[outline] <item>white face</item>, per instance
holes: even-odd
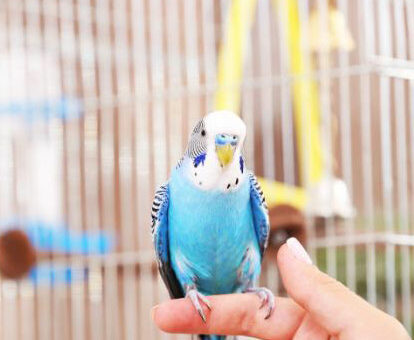
[[[186,168],[188,176],[196,186],[203,190],[219,190],[225,192],[230,192],[236,190],[245,181],[245,168],[240,166],[240,161],[241,153],[246,133],[246,127],[243,121],[235,114],[229,111],[216,111],[209,114],[203,119],[204,125],[195,138],[201,143],[204,143],[206,153],[204,161],[197,164],[191,159]]]
[[[239,142],[236,148],[240,151],[243,145],[246,133],[246,127],[244,123],[239,116],[230,111],[215,111],[210,113],[204,118],[206,133],[207,140],[209,145],[215,146],[215,139],[217,135],[225,134],[230,135],[234,135],[239,138]]]

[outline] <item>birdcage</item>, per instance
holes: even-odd
[[[261,280],[277,294],[285,294],[277,272],[274,253],[289,234],[297,235],[306,245],[316,264],[373,304],[399,318],[410,333],[413,327],[414,237],[414,2],[410,0],[222,0],[5,0],[0,2],[0,234],[17,231],[16,242],[24,250],[29,239],[32,248],[16,259],[7,252],[7,242],[0,242],[0,267],[4,269],[0,284],[0,339],[132,339],[189,338],[160,334],[150,320],[150,307],[168,297],[155,266],[150,234],[150,208],[155,188],[165,181],[183,152],[191,128],[200,117],[215,109],[230,109],[241,115],[247,125],[247,139],[244,152],[248,166],[259,176],[271,210],[272,234]]]

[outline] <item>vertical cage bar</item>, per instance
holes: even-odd
[[[183,125],[183,111],[185,102],[182,96],[173,94],[175,88],[181,89],[185,87],[182,72],[182,61],[180,47],[179,7],[175,0],[167,0],[165,4],[166,22],[165,20],[166,50],[167,58],[166,74],[168,81],[167,99],[168,127],[168,138],[169,170],[173,168],[184,152],[185,143],[182,129]],[[168,293],[160,276],[161,275],[157,275],[158,301],[162,301],[168,299]],[[161,339],[171,338],[167,334],[161,333]]]
[[[414,187],[414,81],[410,80],[408,83],[408,93],[409,99],[407,103],[408,105],[408,110],[409,118],[407,122],[409,125],[409,145],[410,147],[408,156],[409,158],[408,162],[410,168],[410,172],[408,175],[410,185],[409,189],[411,193],[410,196],[411,201],[408,208],[410,210],[412,210],[414,199],[413,195],[414,191],[413,189]],[[405,2],[406,8],[407,27],[408,43],[408,53],[409,59],[414,60],[414,2],[412,1]],[[413,232],[412,222],[413,220],[413,215],[411,212],[410,216],[409,233]],[[410,258],[412,258],[413,250],[412,247],[409,251]],[[413,273],[411,267],[409,272],[410,278]],[[412,335],[412,328],[410,325],[409,330],[411,337]]]
[[[168,0],[165,2],[166,10],[166,34],[167,62],[168,92],[172,94],[168,96],[168,110],[169,120],[168,130],[169,140],[169,157],[170,155],[169,169],[173,167],[181,157],[185,147],[185,141],[182,128],[184,120],[183,113],[185,102],[182,95],[179,96],[172,93],[178,88],[180,89],[184,88],[184,81],[182,71],[183,66],[182,61],[180,47],[179,7],[175,0]]]
[[[380,108],[381,130],[381,160],[382,178],[383,186],[382,190],[384,211],[384,220],[386,231],[391,233],[394,232],[393,223],[394,223],[393,208],[393,195],[392,188],[393,184],[392,171],[392,165],[391,134],[390,127],[391,122],[390,118],[391,110],[390,95],[391,97],[390,80],[386,76],[380,75]],[[390,2],[387,0],[382,0],[378,2],[379,34],[379,52],[381,56],[388,57],[392,56],[390,13]],[[387,312],[395,317],[396,309],[396,290],[395,283],[396,279],[395,272],[395,246],[391,244],[386,244],[386,280],[387,302]]]
[[[24,102],[27,98],[27,89],[26,85],[28,81],[27,68],[27,49],[25,45],[24,16],[24,7],[22,2],[15,3],[8,1],[8,27],[9,39],[7,48],[9,53],[8,57],[10,61],[9,78],[9,85],[11,89],[9,101]],[[6,304],[6,308],[5,312],[6,320],[4,324],[6,329],[5,339],[20,339],[19,333],[21,325],[19,319],[20,314],[19,297],[19,286],[17,282],[11,280],[3,281],[3,287],[4,301]],[[20,201],[17,194],[19,175],[17,171],[18,159],[15,146],[16,141],[13,135],[10,135],[10,155],[12,162],[10,170],[12,175],[12,191],[11,200],[13,208],[12,210],[13,218],[18,217],[21,212]],[[47,330],[49,336],[50,322],[45,322]]]
[[[408,83],[408,94],[409,98],[408,103],[408,110],[409,118],[407,123],[409,124],[409,143],[410,149],[408,154],[410,171],[409,175],[410,191],[410,204],[409,208],[412,209],[414,202],[414,189],[414,145],[414,81],[410,80]],[[414,1],[409,1],[405,3],[406,7],[407,22],[408,44],[408,55],[410,60],[414,60]],[[413,215],[411,212],[410,217],[410,228],[409,232],[412,233],[413,231],[412,220],[413,222]],[[410,249],[410,254],[412,257],[413,249]],[[410,275],[412,275],[412,270],[410,270]]]
[[[309,66],[312,65],[311,54],[309,42],[310,36],[308,28],[305,23],[309,23],[309,16],[310,6],[308,0],[298,0],[298,14],[300,25],[300,45],[304,58],[304,64],[308,66],[305,68],[309,70]],[[311,185],[309,179],[311,178],[310,174],[311,170],[309,167],[310,161],[309,153],[304,152],[300,170],[303,181],[302,185],[308,193]],[[312,143],[310,129],[310,125],[306,127],[306,124],[301,124],[301,131],[296,131],[296,133],[300,133],[308,138],[301,138],[302,150],[307,150],[306,145],[310,145]],[[308,227],[307,234],[308,232],[308,239],[316,239],[316,229],[315,220],[306,212],[306,224]],[[302,122],[307,122],[310,115],[310,109],[306,105],[302,105],[300,114]],[[312,259],[316,262],[317,249],[314,247],[310,247],[309,252]],[[313,77],[315,74],[305,74],[304,77]],[[283,0],[286,6],[289,0]]]
[[[216,52],[215,20],[215,16],[214,14],[216,3],[208,0],[202,0],[201,4],[202,26],[202,36],[203,56],[202,60],[203,64],[205,97],[205,110],[204,114],[213,110],[213,99],[212,95],[216,82],[216,67],[217,63]]]
[[[82,180],[81,147],[81,132],[78,120],[65,123],[65,129],[66,161],[67,167],[66,171],[68,184],[68,207],[67,224],[68,232],[72,231],[81,232],[83,223],[82,194]],[[79,85],[78,74],[78,66],[77,62],[79,57],[78,42],[78,36],[79,32],[76,32],[75,21],[78,20],[75,3],[59,0],[59,17],[67,19],[60,21],[60,36],[61,42],[60,46],[61,50],[62,66],[63,94],[72,98],[77,98]],[[81,340],[85,339],[86,334],[85,291],[82,275],[83,260],[72,258],[70,260],[70,269],[73,274],[72,280],[70,284],[71,310],[71,320],[72,334],[74,338]]]
[[[61,69],[59,64],[60,52],[59,17],[58,2],[51,0],[45,0],[42,4],[41,13],[43,17],[43,44],[45,79],[47,91],[46,90],[47,102],[54,101],[57,92],[63,94]],[[66,286],[57,286],[52,291],[52,305],[51,307],[53,316],[52,333],[52,338],[56,339],[63,336],[63,339],[68,339],[70,331],[70,311],[68,295],[69,291]],[[62,175],[63,171],[64,157],[64,125],[63,120],[49,120],[48,132],[51,142],[56,153],[56,160],[59,164],[60,194],[60,204],[61,216],[58,218],[63,218],[65,211],[65,203],[64,194],[65,180]],[[54,75],[50,70],[50,62],[49,58],[57,64]],[[51,261],[49,269],[53,268],[53,256],[49,257]],[[70,265],[67,261],[63,261],[65,267]],[[59,82],[59,86],[56,90],[56,82]],[[39,293],[39,287],[35,290]],[[39,315],[39,309],[35,312]]]
[[[325,155],[324,159],[326,172],[324,175],[327,180],[329,193],[328,194],[330,205],[328,209],[331,215],[333,211],[332,206],[333,193],[332,190],[333,181],[332,164],[333,153],[332,144],[332,124],[331,115],[332,115],[330,94],[331,88],[331,64],[329,47],[326,41],[319,46],[317,53],[321,72],[320,83],[320,94],[322,139],[324,147]],[[328,32],[329,28],[328,7],[327,0],[317,0],[317,9],[320,15],[319,32]],[[337,274],[337,250],[335,245],[329,245],[327,248],[327,273],[335,278]],[[326,217],[325,226],[327,237],[335,243],[335,234],[336,234],[334,221],[332,216]]]
[[[344,73],[349,67],[349,53],[343,50],[339,50],[339,68],[343,71],[339,80],[340,104],[340,108],[341,144],[341,156],[344,179],[348,189],[351,200],[353,203],[353,192],[352,163],[352,154],[351,115],[350,105],[351,101],[350,92],[350,77]],[[349,218],[344,221],[345,223],[347,237],[350,245],[346,247],[346,284],[351,290],[355,291],[356,287],[355,248],[351,241],[355,232],[354,218]],[[339,0],[338,4],[338,8],[344,16],[346,24],[348,22],[348,2],[344,0]]]
[[[5,9],[8,26],[6,31],[9,38],[4,49],[6,52],[5,57],[8,61],[7,75],[6,92],[8,96],[5,101],[6,106],[12,102],[24,104],[29,100],[27,84],[31,81],[28,76],[29,50],[32,51],[28,45],[34,41],[26,36],[27,25],[32,25],[32,21],[28,20],[25,26],[25,20],[27,16],[25,12],[27,3],[23,2],[9,2],[6,3],[7,9]],[[25,131],[24,121],[21,121],[22,117],[17,117],[17,113],[11,110],[5,114],[10,116],[10,131],[7,137],[9,146],[10,158],[5,164],[10,163],[10,197],[11,201],[10,210],[6,212],[8,218],[20,218],[23,212],[27,212],[29,197],[28,183],[20,180],[24,178],[23,174],[18,167],[19,163],[19,142],[16,137],[25,134],[31,135],[29,128]],[[24,329],[27,324],[22,324],[22,319],[24,315],[23,297],[22,295],[21,284],[15,281],[4,280],[2,283],[2,301],[6,306],[4,313],[3,325],[5,329],[4,339],[20,339],[24,334]],[[50,336],[50,322],[43,319],[45,328],[45,337]],[[47,302],[50,298],[50,294],[46,294]],[[44,311],[49,312],[48,305]],[[4,193],[7,194],[7,188]]]
[[[17,317],[18,313],[16,299],[17,301],[17,290],[18,288],[16,282],[9,280],[4,280],[2,283],[2,293],[3,310],[2,314],[3,318],[2,321],[4,326],[3,335],[3,339],[11,339],[9,340],[19,339],[18,330],[19,332],[18,323],[18,319]]]
[[[274,117],[272,93],[272,83],[267,81],[259,86],[260,100],[261,121],[263,162],[264,176],[270,179],[275,179],[276,175],[275,162],[275,149],[274,145],[275,141],[274,134]],[[270,31],[270,16],[269,1],[262,0],[257,2],[257,19],[259,44],[260,48],[258,52],[258,68],[259,76],[262,80],[271,78],[272,74],[272,63]]]
[[[97,27],[96,20],[96,14],[93,10],[93,0],[86,2],[81,1],[77,3],[78,7],[79,28],[81,33],[79,37],[80,41],[80,63],[82,86],[82,96],[84,100],[83,141],[83,153],[85,209],[85,230],[95,232],[102,229],[99,211],[99,171],[98,156],[99,152],[98,119],[99,112],[98,97],[99,96],[97,79],[98,75],[98,63],[97,56],[99,49],[96,34],[93,29]],[[104,339],[104,327],[103,323],[104,315],[102,265],[102,260],[89,258],[87,262],[88,272],[87,297],[88,309],[88,338],[93,340]]]
[[[294,137],[294,133],[293,116],[291,100],[292,96],[291,89],[291,85],[292,81],[289,77],[289,66],[287,48],[289,42],[287,38],[290,35],[285,31],[288,26],[285,22],[286,18],[282,13],[286,13],[286,1],[282,0],[280,5],[283,10],[279,10],[277,18],[279,33],[279,46],[280,70],[282,81],[280,86],[281,108],[282,139],[284,184],[295,185],[295,153],[294,148],[295,144]]]
[[[165,20],[160,21],[159,18],[163,18],[163,14],[162,10],[163,2],[159,0],[149,1],[149,39],[150,61],[150,70],[149,74],[151,82],[152,112],[152,135],[150,135],[152,139],[153,153],[157,157],[153,157],[151,171],[153,171],[155,182],[155,187],[158,188],[167,178],[168,156],[167,149],[168,131],[166,109],[167,104],[164,97],[157,94],[160,93],[166,93],[165,65],[163,27]],[[156,286],[150,265],[147,265],[143,271],[141,276],[144,286],[151,285],[151,291],[153,294],[157,292]],[[155,329],[148,316],[144,314],[141,317],[148,321],[150,326],[147,330],[148,334],[147,337],[155,337]],[[152,300],[146,302],[152,305]]]
[[[24,82],[19,86],[17,95],[17,101],[25,103],[29,101],[30,96],[28,92],[29,75],[28,68],[28,60],[32,52],[29,44],[34,41],[28,37],[26,33],[30,22],[27,17],[26,10],[26,3],[22,1],[22,2],[18,4],[20,13],[14,13],[15,19],[13,19],[12,30],[18,30],[21,37],[21,45],[13,46],[12,42],[11,47],[16,48],[16,51],[20,51],[20,55],[23,57],[21,69],[18,71],[16,67],[12,69],[17,71],[15,74],[19,82],[19,72],[24,72]],[[23,192],[20,181],[21,177],[21,173],[19,170],[19,154],[18,145],[16,148],[17,141],[13,141],[13,149],[14,157],[16,158],[14,172],[15,177],[14,190],[15,191],[16,217],[22,216],[25,212],[27,205],[24,204],[27,199],[27,195],[21,195],[18,193]],[[26,324],[22,324],[22,321],[24,309],[24,301],[22,301],[21,288],[21,282],[15,282],[15,290],[14,301],[16,314],[12,315],[16,318],[15,325],[16,328],[14,337],[21,340]],[[17,58],[19,53],[16,53],[12,58]]]
[[[11,117],[4,115],[0,117],[0,174],[0,186],[2,191],[2,195],[0,195],[0,219],[4,220],[14,211],[11,203],[12,191],[12,155],[11,134],[13,126]],[[9,6],[8,2],[4,2],[1,6],[0,17],[0,46],[4,54],[0,55],[0,70],[4,75],[0,83],[1,88],[0,95],[0,102],[5,106],[11,97],[10,90],[10,56],[9,39],[10,39],[8,19],[9,14],[8,7]],[[1,317],[4,317],[3,310],[3,301],[0,288]],[[5,330],[1,329],[0,334]],[[3,281],[0,281],[0,285],[2,285]]]
[[[9,117],[2,116],[0,119],[1,123],[0,128],[0,185],[3,195],[0,195],[0,218],[1,220],[5,219],[12,210],[10,206],[10,198],[12,194],[11,181],[11,148],[9,135],[10,133],[11,121]],[[0,6],[0,48],[4,50],[4,55],[0,55],[0,70],[5,75],[3,79],[0,83],[1,88],[0,95],[0,103],[7,103],[10,97],[8,84],[10,75],[9,72],[9,61],[8,57],[9,53],[8,42],[8,34],[9,30],[7,22],[8,9],[7,11],[8,2],[4,2]],[[4,291],[4,280],[0,277],[0,321],[2,326],[0,330],[0,340],[7,339],[6,328],[5,327],[9,311],[6,309],[6,305]]]
[[[399,231],[405,234],[409,233],[408,196],[407,153],[406,120],[406,108],[405,81],[401,79],[395,79],[394,94],[394,107],[396,119],[396,154],[398,181],[397,185],[398,189],[398,203]],[[408,246],[401,246],[400,250],[401,254],[401,262],[402,318],[402,322],[411,335],[411,294],[410,271],[410,255]],[[396,57],[402,59],[407,59],[406,40],[403,0],[395,0],[393,3],[393,10],[395,27],[394,34],[394,40],[396,43]]]
[[[118,0],[114,8],[113,17],[115,29],[115,44],[116,92],[118,105],[117,108],[117,126],[118,152],[119,194],[120,226],[121,233],[120,238],[120,244],[122,253],[134,251],[134,236],[136,228],[134,224],[133,213],[135,204],[131,184],[133,180],[132,173],[133,169],[132,148],[132,110],[130,72],[130,65],[128,31],[128,20],[127,16],[128,10],[126,0]],[[122,263],[123,274],[122,279],[123,334],[125,339],[137,339],[137,334],[136,321],[137,317],[136,294],[137,288],[136,279],[135,266]]]
[[[167,128],[165,111],[164,98],[157,93],[165,93],[164,55],[163,44],[163,28],[162,30],[163,21],[158,19],[163,17],[162,10],[162,2],[159,0],[149,1],[150,37],[149,41],[150,45],[151,65],[150,69],[152,101],[152,122],[153,154],[158,156],[156,158],[155,174],[155,184],[157,187],[163,183],[167,177],[167,143],[166,134]]]
[[[149,26],[147,22],[150,18],[145,10],[145,0],[132,1],[131,21],[132,23],[132,33],[134,64],[134,87],[137,100],[135,104],[136,124],[135,129],[136,137],[136,165],[138,202],[138,225],[143,226],[148,225],[149,221],[149,214],[151,207],[151,197],[154,183],[151,168],[150,119],[150,104],[148,100],[149,94],[149,74],[147,71],[151,66],[149,42],[146,39],[146,33]],[[153,296],[154,292],[152,280],[151,267],[146,264],[141,263],[139,271],[138,292],[139,309],[138,310],[139,324],[138,326],[140,338],[147,338],[151,335],[152,329],[148,322],[148,310],[153,304]],[[138,250],[144,250],[153,246],[148,242],[150,238],[145,238],[143,233],[137,233],[137,238]]]
[[[200,85],[200,73],[199,58],[198,43],[199,29],[197,23],[198,16],[197,11],[196,2],[189,0],[183,0],[184,12],[184,24],[183,28],[184,32],[184,59],[187,99],[187,103],[186,112],[187,110],[186,123],[188,124],[187,131],[192,128],[200,117],[200,99],[199,95]]]
[[[257,114],[255,114],[255,106],[254,89],[253,87],[245,86],[246,81],[251,81],[254,76],[254,60],[252,51],[253,47],[252,40],[252,33],[250,32],[243,38],[247,39],[246,44],[245,62],[244,77],[242,81],[241,88],[242,97],[241,98],[241,116],[246,124],[246,139],[244,147],[244,157],[246,158],[247,166],[253,170],[257,170],[255,162],[255,131],[256,129],[255,122]]]
[[[50,76],[53,71],[59,73],[57,64],[48,65],[48,58],[50,61],[50,52],[46,49],[41,21],[42,9],[41,2],[27,0],[23,2],[26,22],[24,33],[26,42],[25,51],[26,59],[25,64],[28,77],[25,87],[26,93],[23,100],[30,103],[49,101],[50,96],[49,83],[52,83],[60,89],[60,85],[56,80],[60,76]],[[34,339],[36,335],[36,306],[35,295],[37,295],[36,288],[32,281],[27,279],[20,283],[21,315],[21,339]],[[47,165],[58,168],[58,164],[50,164],[55,161],[59,163],[60,159],[52,159],[59,154],[55,153],[56,139],[49,132],[50,123],[47,119],[38,121],[37,117],[33,117],[33,124],[25,124],[24,128],[29,136],[31,146],[41,143],[43,147],[48,145],[52,155],[48,155],[52,162]],[[25,166],[21,166],[19,182],[27,191],[21,196],[26,196],[21,213],[22,217],[35,217],[44,219],[59,216],[56,211],[46,212],[37,206],[37,200],[43,201],[45,197],[39,197],[36,191],[29,190],[28,186],[34,185],[38,187],[37,183],[27,183],[27,167],[27,162]],[[56,290],[45,291],[47,297],[45,303],[51,302],[46,311],[50,312],[49,321],[51,329],[46,330],[52,339],[54,326],[57,320],[57,315],[53,313],[53,305],[56,298]],[[55,191],[61,193],[57,188],[60,183],[48,183],[56,187]],[[35,72],[35,79],[30,79],[30,72]],[[58,203],[50,209],[61,208]],[[46,188],[41,188],[46,192],[51,192]],[[49,199],[55,199],[60,200],[58,196]],[[46,202],[41,202],[43,208]],[[50,178],[51,181],[59,178]],[[46,31],[46,24],[44,30]]]
[[[98,145],[99,151],[98,155],[99,163],[100,212],[101,222],[107,232],[114,234],[116,233],[115,227],[114,198],[114,139],[113,134],[114,112],[113,101],[109,100],[114,97],[112,70],[112,61],[111,52],[113,48],[110,38],[111,37],[110,28],[111,17],[110,14],[111,9],[109,0],[100,0],[96,2],[95,13],[95,17],[97,21],[96,34],[97,38],[96,42],[98,47],[97,65],[98,71],[98,105],[99,109],[98,122],[98,132],[99,140]],[[120,330],[118,286],[118,278],[117,267],[106,262],[104,268],[104,278],[103,282],[104,288],[104,329],[105,339],[115,339],[120,338]]]
[[[367,226],[367,233],[375,234],[374,218],[373,177],[373,170],[372,165],[373,159],[372,155],[371,128],[371,96],[372,90],[370,84],[370,74],[364,74],[360,76],[361,110],[360,120],[361,120],[362,167],[363,189],[363,208],[366,218],[362,219]],[[367,65],[368,59],[374,52],[375,41],[373,11],[374,12],[372,0],[367,0],[362,3],[358,1],[359,17],[359,24],[361,28],[359,36],[361,46],[359,56],[362,64]],[[377,290],[376,283],[376,256],[374,239],[366,245],[367,267],[366,275],[367,285],[367,298],[370,303],[375,305],[377,300],[376,295]]]

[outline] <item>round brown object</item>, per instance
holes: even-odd
[[[7,231],[0,235],[0,272],[3,277],[14,279],[18,279],[26,275],[35,263],[36,261],[36,252],[27,235],[21,230],[17,229],[13,229]]]

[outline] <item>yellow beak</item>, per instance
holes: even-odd
[[[227,165],[232,162],[233,156],[233,149],[231,145],[229,144],[225,144],[227,145],[219,146],[217,144],[216,148],[216,152],[220,163],[223,167]]]

